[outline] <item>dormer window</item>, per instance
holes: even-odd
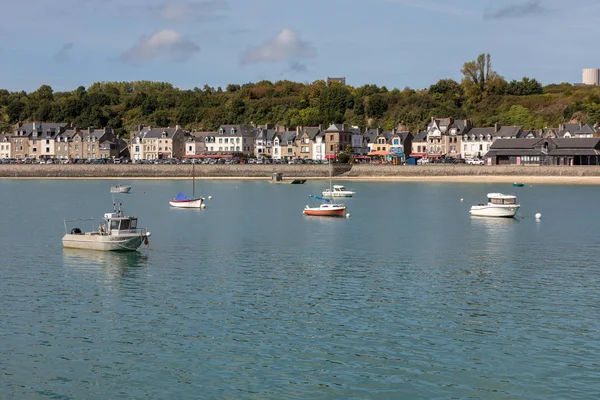
[[[224,134],[224,129],[222,128],[219,129],[219,133],[220,135]]]
[[[231,128],[231,134],[233,135],[237,133],[235,132],[237,132],[235,128]]]

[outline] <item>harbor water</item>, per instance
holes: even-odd
[[[309,399],[593,399],[600,394],[600,236],[598,206],[599,186],[541,185],[514,187],[510,184],[339,182],[358,193],[345,200],[350,218],[307,217],[301,212],[329,183],[309,180],[305,185],[276,185],[263,181],[196,181],[196,193],[207,198],[205,210],[171,209],[167,201],[179,192],[191,195],[191,181],[176,180],[4,180],[0,184],[0,398],[31,399]],[[126,214],[139,217],[138,226],[151,230],[150,244],[133,253],[112,253],[63,249],[64,219],[95,217],[95,223],[81,222],[81,230],[97,229],[101,216],[114,208],[109,188],[118,183],[133,186],[130,194],[118,196]],[[485,201],[487,192],[516,193],[522,208],[513,220],[470,217],[469,206]]]

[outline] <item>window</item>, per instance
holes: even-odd
[[[47,139],[46,142],[47,145],[50,144],[50,140]]]
[[[334,135],[332,135],[334,134],[330,135],[330,141],[334,141]]]
[[[219,133],[220,135],[224,134],[224,130],[221,128],[220,130],[219,128]]]
[[[222,146],[219,146],[219,151],[222,151]]]
[[[334,152],[332,151],[334,151],[334,146],[332,145],[330,145],[330,151]]]
[[[228,144],[229,140],[228,138],[225,138],[224,141],[225,144]],[[232,141],[233,143],[233,138]]]
[[[483,150],[483,146],[481,143],[479,146],[479,150],[482,151]]]
[[[191,145],[188,146],[188,150],[190,153],[193,149]]]
[[[240,151],[240,146],[236,146],[236,151],[240,152],[238,151]]]
[[[304,141],[305,144],[309,144],[309,138],[305,138]]]
[[[240,141],[240,138],[238,138],[240,137],[236,138],[236,143],[238,143],[239,145]]]
[[[49,153],[50,152],[50,148],[48,147],[46,147],[46,153]]]

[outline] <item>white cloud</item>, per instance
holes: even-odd
[[[175,0],[167,0],[162,3],[152,8],[161,18],[168,21],[205,20],[212,14],[218,11],[225,10],[229,7],[226,0],[208,0],[200,2]]]
[[[308,43],[302,40],[292,29],[284,28],[277,36],[265,43],[245,53],[242,57],[242,63],[246,64],[262,62],[275,62],[285,60],[294,60],[312,57],[316,56],[316,50]]]
[[[200,51],[199,46],[183,37],[179,32],[172,30],[161,30],[150,36],[145,35],[139,38],[135,44],[128,50],[120,56],[121,61],[134,62],[145,61],[162,58],[179,62],[185,62],[196,53]]]

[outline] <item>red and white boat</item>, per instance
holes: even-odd
[[[319,206],[313,207],[306,205],[303,211],[304,215],[315,216],[343,217],[346,216],[346,206],[342,204],[332,203],[330,199],[324,198],[317,196],[311,195],[309,196],[323,201],[325,202]]]

